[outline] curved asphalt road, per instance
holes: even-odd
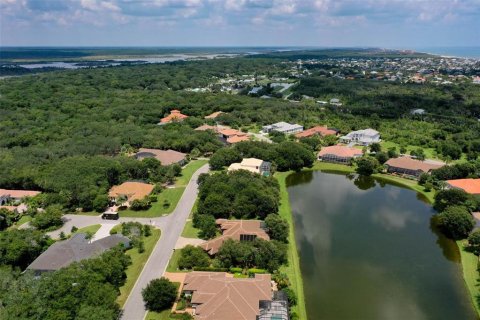
[[[157,243],[142,271],[124,306],[122,320],[141,320],[145,318],[146,312],[141,294],[141,290],[146,287],[149,282],[154,279],[162,276],[167,266],[176,243],[182,232],[188,217],[192,209],[196,199],[198,191],[197,180],[199,174],[208,172],[208,163],[199,169],[194,173],[173,213],[167,216],[154,219],[150,219],[162,230],[161,238]],[[149,219],[143,219],[144,223],[148,223]]]

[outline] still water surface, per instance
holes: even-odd
[[[432,208],[420,199],[415,192],[368,178],[318,172],[303,172],[290,175],[287,180],[290,201],[294,218],[297,244],[299,250],[308,317],[312,320],[348,319],[357,320],[377,320],[477,319],[462,279],[458,251],[454,243],[441,236],[432,226],[431,218],[434,213]]]

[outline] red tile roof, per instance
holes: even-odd
[[[321,151],[318,154],[319,158],[320,157],[327,155],[332,155],[343,158],[351,158],[356,156],[360,156],[363,154],[362,150],[355,148],[340,145],[336,145],[334,146],[322,147]]]
[[[447,183],[452,187],[464,190],[466,193],[473,194],[480,194],[480,179],[458,179],[456,180],[448,180]]]
[[[229,128],[221,130],[220,129],[219,133],[227,137],[236,136],[246,136],[247,134],[241,131],[235,129]]]
[[[228,239],[239,240],[241,235],[254,235],[262,239],[266,240],[270,240],[269,236],[266,232],[261,226],[263,222],[259,220],[237,220],[217,219],[216,222],[220,227],[222,231],[222,235],[206,242],[200,246],[205,250],[211,255],[216,254],[222,245],[224,241]]]
[[[162,118],[160,122],[164,124],[177,121],[181,121],[188,117],[188,116],[183,114],[178,110],[171,110],[171,111],[170,115],[166,116],[167,117]]]
[[[120,185],[112,187],[109,192],[109,197],[114,198],[121,196],[126,196],[129,202],[136,199],[142,199],[150,194],[153,190],[155,186],[154,185],[140,182],[125,182]]]
[[[8,197],[19,199],[25,197],[33,197],[41,193],[42,192],[37,191],[25,190],[16,190],[0,189],[0,196],[10,196]]]
[[[271,274],[256,274],[254,278],[234,278],[229,276],[223,272],[194,272],[187,273],[184,283],[183,291],[193,291],[191,302],[197,305],[195,309],[195,319],[200,320],[254,320],[259,314],[259,302],[263,300],[271,301],[273,293],[271,283]]]
[[[301,138],[310,137],[314,135],[326,136],[329,135],[335,135],[337,132],[334,130],[329,129],[325,126],[317,126],[312,128],[311,128],[299,133],[295,134],[296,138]]]
[[[413,159],[409,157],[399,157],[397,158],[392,158],[388,160],[385,164],[389,166],[416,171],[417,170],[419,170],[425,172],[429,172],[430,170],[437,169],[444,166],[443,164],[438,164],[428,163],[424,161]]]
[[[249,137],[245,135],[240,136],[237,135],[233,136],[232,136],[226,139],[227,143],[232,144],[233,144],[244,141],[248,141],[249,139]]]
[[[140,148],[136,155],[137,159],[141,159],[151,157],[155,158],[164,166],[182,162],[186,159],[187,154],[170,149],[168,150],[152,149],[144,148]]]

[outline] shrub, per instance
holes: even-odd
[[[143,199],[136,199],[132,201],[130,205],[130,209],[135,211],[146,210],[150,208],[151,207],[151,203],[147,198]]]
[[[285,288],[281,290],[287,295],[288,302],[290,307],[296,305],[297,305],[297,297],[294,291],[289,287]]]
[[[474,253],[474,254],[479,255],[480,253],[480,230],[475,230],[475,231],[471,233],[468,237],[468,250]]]
[[[148,310],[158,312],[171,308],[176,299],[177,293],[177,286],[169,280],[163,277],[162,278],[153,280],[142,290],[142,294],[145,306]]]
[[[179,268],[184,269],[192,269],[195,267],[208,267],[210,264],[210,259],[208,255],[202,248],[190,245],[186,245],[180,252],[180,257],[178,263]]]
[[[277,214],[269,214],[265,220],[265,224],[268,230],[268,233],[271,239],[277,240],[285,243],[288,242],[289,226],[288,222]]]
[[[438,215],[438,224],[441,231],[448,237],[457,240],[461,239],[466,238],[473,229],[475,225],[475,222],[472,216],[465,207],[459,206],[453,206],[448,208],[443,212]]]

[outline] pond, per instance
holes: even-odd
[[[308,318],[312,320],[350,319],[354,320],[397,319],[401,320],[440,319],[477,319],[462,277],[459,252],[454,242],[445,238],[436,230],[432,221],[433,210],[416,192],[366,177],[318,172],[303,172],[290,175],[287,179],[288,192],[294,220],[297,245],[299,251]]]

